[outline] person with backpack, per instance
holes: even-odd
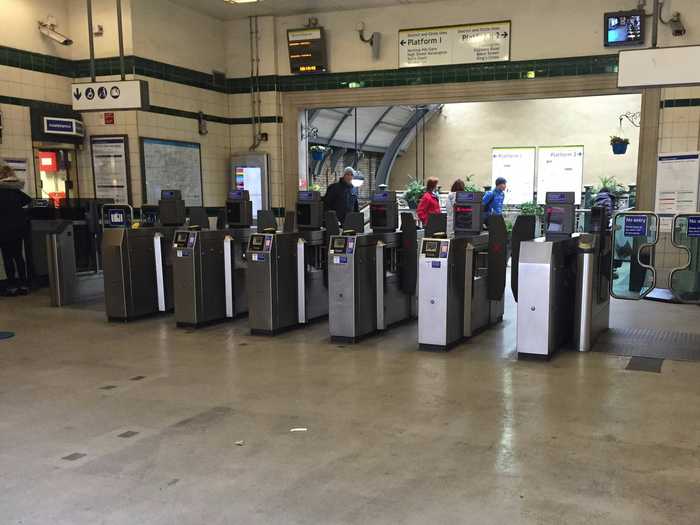
[[[593,207],[601,207],[607,210],[608,218],[609,222],[608,226],[610,230],[612,218],[615,210],[615,198],[611,191],[607,186],[602,186],[595,197]]]
[[[507,187],[507,182],[505,178],[500,177],[495,180],[495,187],[493,190],[486,192],[483,198],[484,214],[484,222],[486,222],[491,215],[502,215],[505,196],[505,192]]]
[[[7,296],[26,295],[29,291],[28,285],[27,265],[24,258],[23,249],[23,243],[28,227],[28,219],[24,208],[31,202],[31,198],[22,191],[24,183],[17,178],[13,170],[9,166],[5,165],[0,168],[0,245],[7,281],[5,292]]]

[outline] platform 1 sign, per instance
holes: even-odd
[[[403,68],[457,64],[466,64],[510,61],[511,21],[500,21],[488,23],[430,28],[399,30],[399,66]]]
[[[78,111],[102,111],[136,109],[142,109],[148,106],[148,82],[141,80],[128,80],[124,81],[100,82],[72,84],[71,91],[73,110]]]

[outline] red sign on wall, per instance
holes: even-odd
[[[115,123],[115,113],[113,112],[108,112],[104,113],[104,124],[107,125],[114,125]]]
[[[47,172],[54,172],[58,171],[57,162],[57,157],[56,152],[51,152],[39,151],[38,155],[40,171]]]

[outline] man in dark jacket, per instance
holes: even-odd
[[[598,192],[594,200],[594,207],[600,207],[605,208],[607,212],[609,220],[609,224],[608,227],[610,227],[615,205],[614,200],[615,198],[609,188],[604,186]]]
[[[326,211],[335,211],[339,221],[342,225],[348,213],[359,211],[359,205],[356,191],[352,184],[353,179],[355,175],[355,170],[351,167],[346,167],[341,178],[335,183],[329,186],[323,199],[325,204]]]
[[[27,281],[27,267],[23,254],[23,242],[28,224],[26,213],[24,209],[32,200],[22,190],[24,185],[15,175],[12,169],[8,166],[1,166],[0,171],[0,247],[8,283],[5,291],[7,295],[28,294]]]

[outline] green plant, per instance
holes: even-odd
[[[611,136],[610,139],[610,143],[611,145],[618,144],[629,144],[629,139],[617,136]]]
[[[600,176],[598,180],[600,184],[592,191],[596,194],[599,193],[602,188],[606,187],[610,190],[612,194],[617,195],[624,193],[626,190],[624,186],[618,182],[614,176]]]
[[[473,182],[474,174],[471,174],[466,177],[465,184],[465,191],[470,192],[477,192],[481,191],[481,188]]]
[[[325,152],[328,148],[324,146],[320,145],[311,145],[309,149],[311,151]]]
[[[534,216],[538,217],[544,215],[544,207],[540,205],[533,201],[529,202],[518,205],[518,209],[521,215],[528,216]]]
[[[423,195],[425,193],[425,189],[422,183],[416,179],[411,178],[408,183],[404,192],[403,196],[410,208],[416,208],[420,199]]]

